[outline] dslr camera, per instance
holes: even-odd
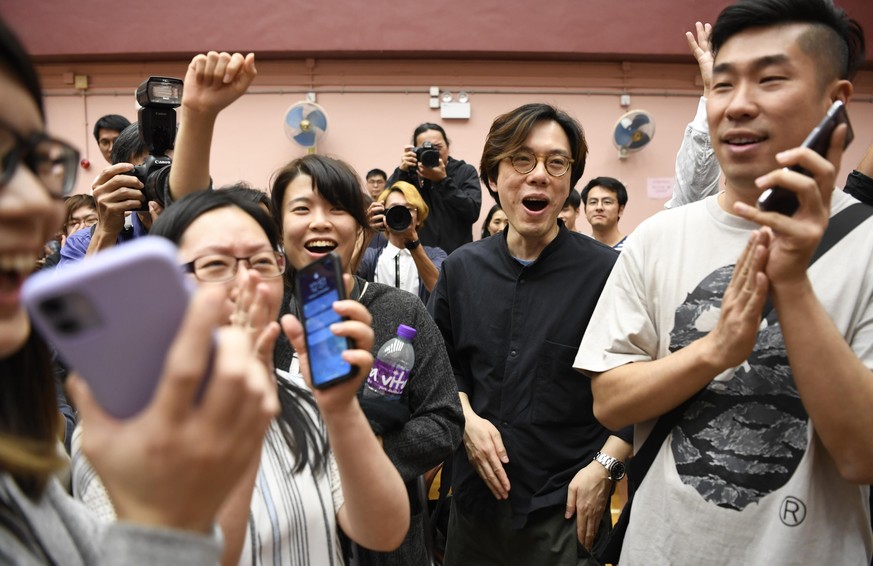
[[[433,169],[439,166],[440,162],[440,157],[439,150],[433,146],[432,142],[426,141],[422,143],[422,145],[413,149],[419,162],[425,167]]]
[[[177,78],[161,77],[152,76],[139,85],[136,91],[136,99],[140,107],[138,114],[139,130],[149,153],[144,163],[136,166],[129,174],[137,178],[143,185],[143,203],[137,211],[148,211],[148,202],[153,200],[164,206],[162,188],[165,183],[172,160],[165,153],[173,148],[176,134],[176,108],[181,105],[183,81]]]
[[[389,229],[395,232],[403,232],[409,227],[412,222],[412,216],[410,211],[403,205],[397,204],[385,210],[385,221]]]

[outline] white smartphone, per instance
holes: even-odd
[[[150,401],[162,372],[167,352],[185,315],[191,289],[179,264],[175,245],[164,238],[144,237],[102,252],[79,263],[51,271],[39,272],[27,280],[22,290],[22,299],[30,313],[34,326],[47,341],[55,346],[64,362],[87,382],[95,398],[108,413],[118,418],[127,418],[139,413]]]

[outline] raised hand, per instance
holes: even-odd
[[[704,88],[703,96],[708,97],[712,79],[712,73],[714,58],[711,49],[710,36],[712,27],[709,23],[703,24],[700,22],[696,22],[696,38],[694,33],[690,32],[686,32],[686,39],[692,54],[698,63]]]
[[[225,52],[220,53],[211,51],[208,53],[195,56],[189,65],[184,82],[182,105],[185,111],[192,111],[215,115],[243,95],[257,74],[254,54],[250,53],[244,57],[241,53],[230,54]]]

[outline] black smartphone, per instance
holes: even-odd
[[[358,369],[341,358],[343,352],[354,347],[351,340],[333,334],[330,329],[331,324],[345,320],[332,309],[333,302],[346,298],[339,255],[332,252],[298,271],[296,278],[298,313],[304,328],[311,377],[313,385],[318,388],[325,388],[352,377]]]
[[[844,150],[855,137],[844,105],[842,101],[837,100],[832,105],[820,123],[812,131],[803,142],[802,146],[812,149],[821,156],[826,156],[829,149],[831,137],[836,127],[841,124],[846,124],[847,128],[844,146]],[[779,187],[772,187],[761,194],[758,200],[758,206],[760,210],[777,212],[790,216],[794,214],[800,205],[795,192]],[[800,166],[793,166],[788,169],[808,175],[810,174]]]

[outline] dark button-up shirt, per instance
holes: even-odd
[[[472,410],[498,427],[510,460],[506,467],[511,486],[509,496],[515,529],[523,527],[530,511],[565,504],[569,482],[603,445],[610,433],[594,418],[590,380],[572,368],[575,355],[603,287],[618,253],[589,237],[574,233],[561,226],[559,233],[534,262],[525,267],[509,254],[504,233],[463,247],[447,258],[428,306],[445,339],[459,391],[468,394]],[[463,445],[455,452],[453,490],[456,504],[468,513],[486,518],[495,508],[495,499],[469,462]]]

